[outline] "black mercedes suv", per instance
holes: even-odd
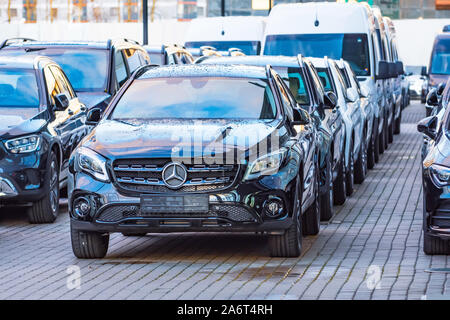
[[[119,39],[98,42],[88,41],[36,41],[28,39],[14,39],[10,41],[6,40],[0,46],[0,55],[22,55],[26,53],[44,55],[58,63],[67,75],[80,100],[90,109],[97,108],[104,110],[115,94],[137,68],[150,63],[150,59],[145,49],[133,40]]]
[[[86,107],[78,101],[77,95],[59,65],[45,57],[27,55],[19,57],[0,57],[0,206],[31,204],[27,214],[31,223],[49,223],[55,220],[59,211],[59,197],[60,187],[67,183],[67,172],[68,162],[71,152],[87,133],[87,129],[84,123],[86,118]]]
[[[287,85],[299,106],[310,114],[312,123],[316,128],[318,135],[319,161],[319,176],[321,215],[321,220],[328,221],[333,215],[333,209],[334,197],[333,192],[335,181],[338,185],[339,171],[344,164],[345,132],[344,122],[340,113],[335,110],[337,96],[332,92],[325,92],[316,70],[308,58],[298,55],[297,57],[275,56],[268,56],[208,57],[200,63],[205,64],[243,65],[262,66],[271,65]]]
[[[87,117],[90,124],[100,122],[74,152],[69,164],[69,209],[71,217],[71,234],[73,253],[80,258],[100,258],[106,255],[110,233],[119,232],[129,235],[165,232],[198,232],[203,231],[232,232],[268,232],[271,255],[289,257],[301,255],[302,234],[317,234],[320,228],[317,132],[311,124],[311,117],[298,106],[288,88],[271,67],[181,65],[158,67],[149,66],[139,69],[115,97],[101,119],[99,111],[91,110]]]

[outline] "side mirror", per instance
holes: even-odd
[[[92,125],[94,126],[98,124],[101,119],[101,109],[98,108],[94,108],[90,110],[87,115],[85,124],[88,125]]]
[[[427,95],[426,100],[426,104],[434,107],[439,105],[439,99],[438,95],[437,90],[436,88],[432,88]]]
[[[292,125],[306,125],[310,123],[309,115],[304,110],[299,107],[293,109],[294,119],[292,122]]]
[[[397,74],[399,75],[403,75],[405,74],[404,70],[404,66],[402,61],[397,61],[396,64]]]
[[[426,77],[428,75],[427,72],[427,67],[426,66],[422,66],[421,71],[421,75]]]
[[[389,63],[383,60],[378,62],[378,72],[376,76],[376,80],[381,79],[381,80],[386,79],[389,77]]]
[[[65,93],[61,93],[61,94],[56,95],[54,99],[55,101],[55,106],[54,110],[57,111],[64,111],[69,105],[69,100],[66,94]]]
[[[369,93],[368,89],[364,86],[362,86],[361,85],[360,90],[362,97],[367,98],[368,98],[369,94]]]
[[[417,130],[422,133],[429,137],[429,138],[433,140],[436,138],[437,132],[436,134],[437,122],[437,117],[435,116],[431,116],[420,120],[417,126]]]
[[[445,82],[441,82],[437,87],[437,94],[440,98],[441,97],[445,89],[446,85],[446,83]]]
[[[359,96],[357,92],[354,88],[349,88],[346,90],[346,94],[349,101],[350,99],[350,102],[356,102],[358,100]]]
[[[397,70],[397,66],[395,62],[389,62],[388,65],[389,74],[389,78],[396,78],[398,75]]]
[[[330,91],[330,92],[325,93],[324,98],[324,107],[327,109],[333,109],[336,107],[338,100],[338,99],[335,93]]]

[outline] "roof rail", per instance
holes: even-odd
[[[20,37],[13,37],[15,38],[10,38],[6,39],[2,42],[0,44],[0,49],[1,49],[11,44],[16,43],[23,42],[36,41],[35,39]]]

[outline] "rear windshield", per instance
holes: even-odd
[[[200,41],[196,42],[186,42],[185,45],[186,48],[199,48],[203,46],[211,46],[220,51],[227,51],[231,48],[237,48],[241,49],[244,54],[249,55],[255,55],[259,54],[260,48],[260,41]]]
[[[267,80],[259,79],[191,77],[191,78],[176,77],[176,78],[140,79],[134,81],[120,99],[113,112],[111,118],[116,120],[137,119],[248,119],[273,120],[278,115],[274,98]]]
[[[36,76],[34,70],[0,68],[0,108],[15,108],[19,107],[24,108],[39,108],[39,94]]]
[[[267,36],[264,51],[264,55],[279,55],[296,56],[301,53],[304,56],[323,58],[325,56],[337,60],[343,59],[348,61],[357,76],[366,76],[370,75],[370,59],[367,34],[293,34],[291,35],[271,35]]]
[[[431,74],[437,74],[450,75],[450,38],[446,39],[440,39],[436,44],[432,56],[430,71]]]

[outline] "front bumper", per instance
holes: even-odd
[[[442,239],[450,239],[450,186],[439,188],[434,185],[429,175],[428,171],[425,167],[423,174],[424,200],[424,214],[423,229],[426,234],[434,237],[438,237]]]
[[[45,183],[47,156],[47,152],[44,147],[32,153],[20,154],[10,154],[0,145],[0,204],[4,205],[11,204],[34,202],[42,198],[45,194]]]
[[[290,227],[292,223],[292,200],[293,178],[291,170],[287,167],[273,176],[268,176],[253,182],[234,184],[225,190],[205,192],[209,197],[208,212],[199,212],[149,213],[141,210],[141,194],[126,194],[114,183],[103,183],[82,172],[69,175],[68,183],[69,191],[69,210],[71,217],[71,227],[77,230],[113,233],[114,232],[160,233],[173,232],[264,232],[277,232],[282,231]],[[283,202],[284,210],[278,217],[270,217],[264,214],[264,203],[269,199],[278,199]],[[89,200],[90,208],[89,214],[83,217],[76,214],[73,203],[81,197]],[[199,193],[173,193],[164,193],[165,196],[194,195]]]

